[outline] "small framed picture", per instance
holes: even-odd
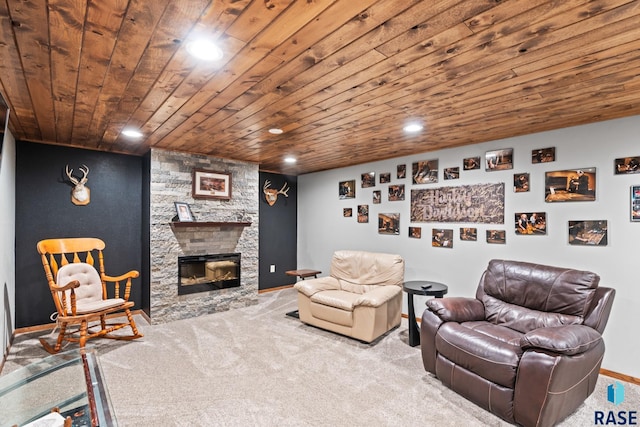
[[[486,230],[486,242],[490,244],[506,244],[506,234],[505,230]]]
[[[412,238],[421,239],[421,227],[409,227],[409,238]]]
[[[181,222],[191,222],[195,221],[194,217],[191,211],[190,205],[186,203],[180,202],[174,202],[177,214],[177,218],[174,218]]]
[[[399,229],[400,213],[378,213],[378,226],[379,234],[399,235]]]
[[[460,175],[459,167],[452,167],[448,168],[444,168],[444,179],[447,180],[459,179]]]
[[[412,180],[413,184],[419,184],[434,183],[438,182],[438,167],[439,159],[431,159],[433,160],[428,160],[416,162],[412,164]]]
[[[435,247],[453,248],[453,229],[432,229],[432,246]]]
[[[353,209],[351,208],[343,208],[343,217],[352,217],[353,215]]]
[[[368,223],[369,221],[369,205],[358,205],[357,212],[357,222],[360,223]]]
[[[375,172],[370,172],[362,174],[361,175],[361,188],[366,188],[373,187],[376,185],[375,180]]]
[[[379,190],[374,190],[372,194],[372,203],[375,204],[380,204],[381,202],[381,191]]]
[[[481,161],[479,156],[475,157],[464,158],[463,162],[463,170],[471,170],[480,169],[481,165]]]
[[[231,200],[231,174],[227,173],[203,170],[199,169],[193,169],[192,188],[192,197],[195,199],[210,199]]]
[[[346,181],[339,181],[339,199],[351,199],[355,198],[355,180],[350,180]]]
[[[400,201],[405,200],[405,185],[403,184],[398,184],[396,185],[389,185],[388,194],[388,200],[391,201]]]
[[[522,212],[520,213],[515,213],[515,230],[516,234],[527,235],[546,235],[547,214],[543,212]]]
[[[570,245],[599,246],[607,246],[608,232],[607,220],[575,220],[568,222],[568,241]]]
[[[636,186],[631,186],[631,221],[635,222],[640,220],[640,185]]]
[[[401,164],[403,165],[397,165],[397,179],[402,179],[406,178],[406,164]]]
[[[486,152],[485,156],[485,160],[486,164],[485,169],[487,171],[494,171],[512,169],[513,167],[513,149],[500,149]]]
[[[521,173],[517,174],[514,174],[514,192],[518,193],[519,192],[527,192],[529,191],[529,187],[530,177],[529,173]]]
[[[389,173],[381,173],[379,177],[379,181],[381,184],[385,183],[389,183],[391,180],[391,174]]]
[[[590,167],[592,168],[574,169],[545,172],[545,202],[596,201],[596,167]]]
[[[532,164],[551,162],[555,161],[555,147],[548,147],[550,148],[536,149],[532,150]]]
[[[622,158],[615,159],[614,170],[614,174],[631,174],[640,173],[640,157],[628,157]]]
[[[460,240],[467,241],[477,241],[477,228],[460,227]]]

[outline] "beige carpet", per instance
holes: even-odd
[[[408,345],[406,322],[373,345],[368,345],[303,324],[284,313],[296,308],[295,290],[288,289],[260,295],[256,306],[160,325],[139,324],[146,337],[132,342],[93,340],[100,353],[100,362],[119,426],[402,426],[415,425],[438,426],[502,426],[507,424],[446,388],[423,369],[419,347],[413,348]],[[595,392],[562,426],[586,426],[594,424],[594,411],[636,410],[640,409],[640,387],[625,383],[627,401],[616,407],[606,401],[606,387],[613,379],[601,376]],[[33,335],[18,336],[12,348],[3,374],[47,355]]]

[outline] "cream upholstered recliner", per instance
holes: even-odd
[[[298,299],[299,317],[302,322],[370,343],[390,330],[400,325],[402,304],[402,286],[404,278],[404,259],[399,255],[358,251],[341,250],[334,252],[331,263],[330,276],[296,282],[295,287],[298,291]]]

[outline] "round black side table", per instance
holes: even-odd
[[[408,295],[408,308],[409,342],[410,346],[414,347],[420,345],[420,333],[415,314],[414,299],[414,295],[431,296],[437,298],[442,298],[448,291],[448,286],[441,283],[430,281],[408,281],[403,283],[403,289]]]

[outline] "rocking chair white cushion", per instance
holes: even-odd
[[[58,272],[57,277],[57,283],[60,285],[65,285],[75,280],[79,282],[80,286],[74,289],[76,297],[76,314],[83,314],[100,311],[123,304],[125,300],[121,298],[103,299],[103,292],[102,283],[98,272],[92,265],[85,263],[71,263],[61,267]],[[71,315],[71,309],[72,305],[70,300],[71,290],[67,290],[64,297],[66,301],[67,313]]]

